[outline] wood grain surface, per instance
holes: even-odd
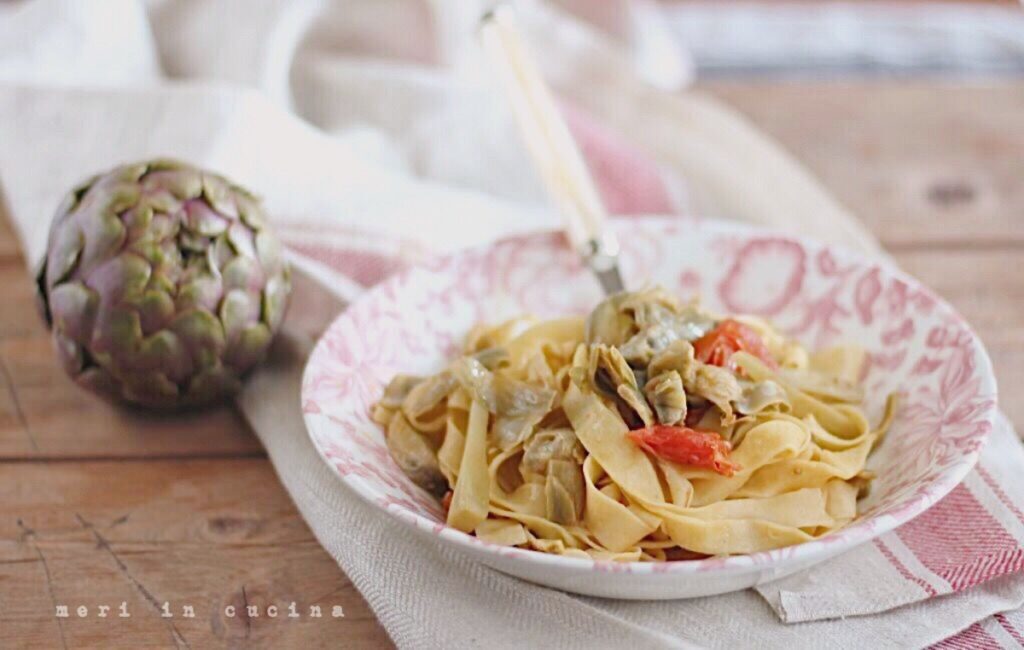
[[[60,371],[33,305],[32,286],[8,224],[0,226],[0,648],[285,647],[380,647],[390,642],[359,594],[313,537],[280,486],[256,439],[236,411],[226,407],[187,417],[155,417],[110,406],[77,389]],[[715,83],[703,87],[737,107],[803,161],[877,235],[904,268],[951,301],[974,325],[993,355],[1005,408],[1019,429],[1024,428],[1024,406],[1017,397],[1024,382],[1024,83],[873,82]],[[68,605],[69,618],[55,617],[56,605]],[[131,617],[122,619],[116,610],[124,601]],[[244,606],[256,605],[259,617],[247,617]],[[322,618],[308,616],[311,605],[321,606]],[[331,617],[334,605],[341,607],[345,617]],[[160,615],[165,601],[174,617]],[[277,617],[268,616],[268,606],[277,606]],[[294,601],[297,618],[286,615]],[[196,616],[181,615],[188,604]],[[232,604],[237,616],[224,614]],[[100,618],[100,605],[111,608]]]

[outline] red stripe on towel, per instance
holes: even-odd
[[[1015,626],[1008,618],[1005,614],[1000,613],[995,615],[995,619],[1006,632],[1018,643],[1024,648],[1024,633]]]
[[[931,585],[911,572],[893,553],[884,542],[881,538],[873,540],[876,546],[883,555],[901,575],[905,579],[918,585],[923,589],[931,596],[935,596],[939,593]]]
[[[1011,499],[982,464],[977,464],[976,469],[979,475],[996,496],[1002,504],[1010,510],[1018,520],[1024,523],[1024,514]]]
[[[896,533],[924,566],[949,583],[954,592],[1004,574],[1023,564],[1024,552],[1016,541],[970,492],[965,486],[960,485],[925,514],[900,527]],[[971,522],[965,529],[965,522]]]
[[[933,650],[1002,650],[1002,646],[984,630],[980,622],[974,624],[960,633],[931,646]]]

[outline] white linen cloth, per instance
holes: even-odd
[[[944,641],[952,647],[1024,645],[1024,514],[1024,485],[1012,468],[1024,466],[1024,452],[1005,419],[995,430],[979,470],[941,504],[901,529],[825,565],[755,590],[691,601],[632,603],[570,596],[506,577],[415,537],[347,492],[313,450],[302,425],[298,394],[303,359],[323,322],[390,269],[430,255],[503,235],[555,225],[500,99],[489,88],[472,48],[473,3],[412,2],[407,0],[176,2],[40,0],[0,6],[0,191],[31,264],[40,258],[50,217],[65,190],[83,177],[125,161],[166,154],[215,169],[262,194],[300,269],[286,331],[270,363],[251,379],[239,400],[281,478],[315,535],[357,586],[400,647],[585,647],[628,644],[644,647],[920,647]],[[765,222],[875,253],[877,245],[838,205],[781,151],[728,111],[698,96],[655,89],[685,80],[685,68],[652,70],[646,55],[594,28],[610,15],[591,16],[589,26],[550,6],[524,1],[522,21],[538,44],[608,202],[619,212],[692,211]]]

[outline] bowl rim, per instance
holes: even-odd
[[[826,251],[838,257],[876,265],[890,277],[901,280],[930,299],[970,335],[970,348],[979,361],[978,370],[982,390],[994,397],[981,418],[988,426],[981,436],[982,444],[964,453],[923,492],[914,496],[901,506],[898,517],[892,514],[874,515],[855,522],[840,530],[806,542],[755,553],[661,562],[621,561],[577,558],[485,542],[469,534],[431,520],[396,504],[381,505],[359,477],[350,478],[341,474],[316,439],[313,431],[330,422],[328,418],[302,409],[306,431],[314,448],[340,482],[375,509],[385,512],[400,521],[469,551],[494,555],[494,560],[509,559],[526,561],[539,567],[557,567],[574,572],[606,569],[617,574],[680,575],[714,573],[728,575],[778,567],[783,564],[798,563],[812,564],[815,558],[826,559],[883,535],[919,516],[960,484],[977,463],[983,446],[995,425],[998,411],[998,388],[991,360],[981,339],[967,320],[947,301],[921,282],[901,269],[885,254],[874,260],[857,251],[762,225],[708,218],[651,214],[611,218],[612,229],[627,224],[659,224],[697,222],[703,232],[750,238],[764,236],[797,244],[816,253]],[[326,334],[342,323],[356,303],[371,300],[414,273],[433,272],[429,267],[413,265],[398,272],[367,290],[340,312],[320,334],[303,370],[300,406],[304,403],[307,380],[315,359],[324,352]],[[478,254],[516,240],[534,240],[561,235],[561,230],[554,228],[509,235],[485,243],[437,256],[431,264],[440,264],[465,255]],[[772,557],[781,551],[785,551],[784,557]]]

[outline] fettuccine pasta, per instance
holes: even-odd
[[[869,454],[886,432],[896,405],[890,396],[883,420],[873,428],[863,411],[859,379],[864,353],[848,345],[810,353],[762,320],[749,317],[723,318],[681,301],[659,288],[612,296],[598,305],[588,317],[541,321],[525,318],[476,328],[467,336],[463,355],[442,372],[430,377],[395,376],[372,414],[385,429],[388,447],[395,461],[414,482],[443,500],[449,525],[493,543],[579,557],[627,561],[660,561],[756,552],[809,541],[842,527],[857,516],[857,503],[874,477],[865,467]]]

